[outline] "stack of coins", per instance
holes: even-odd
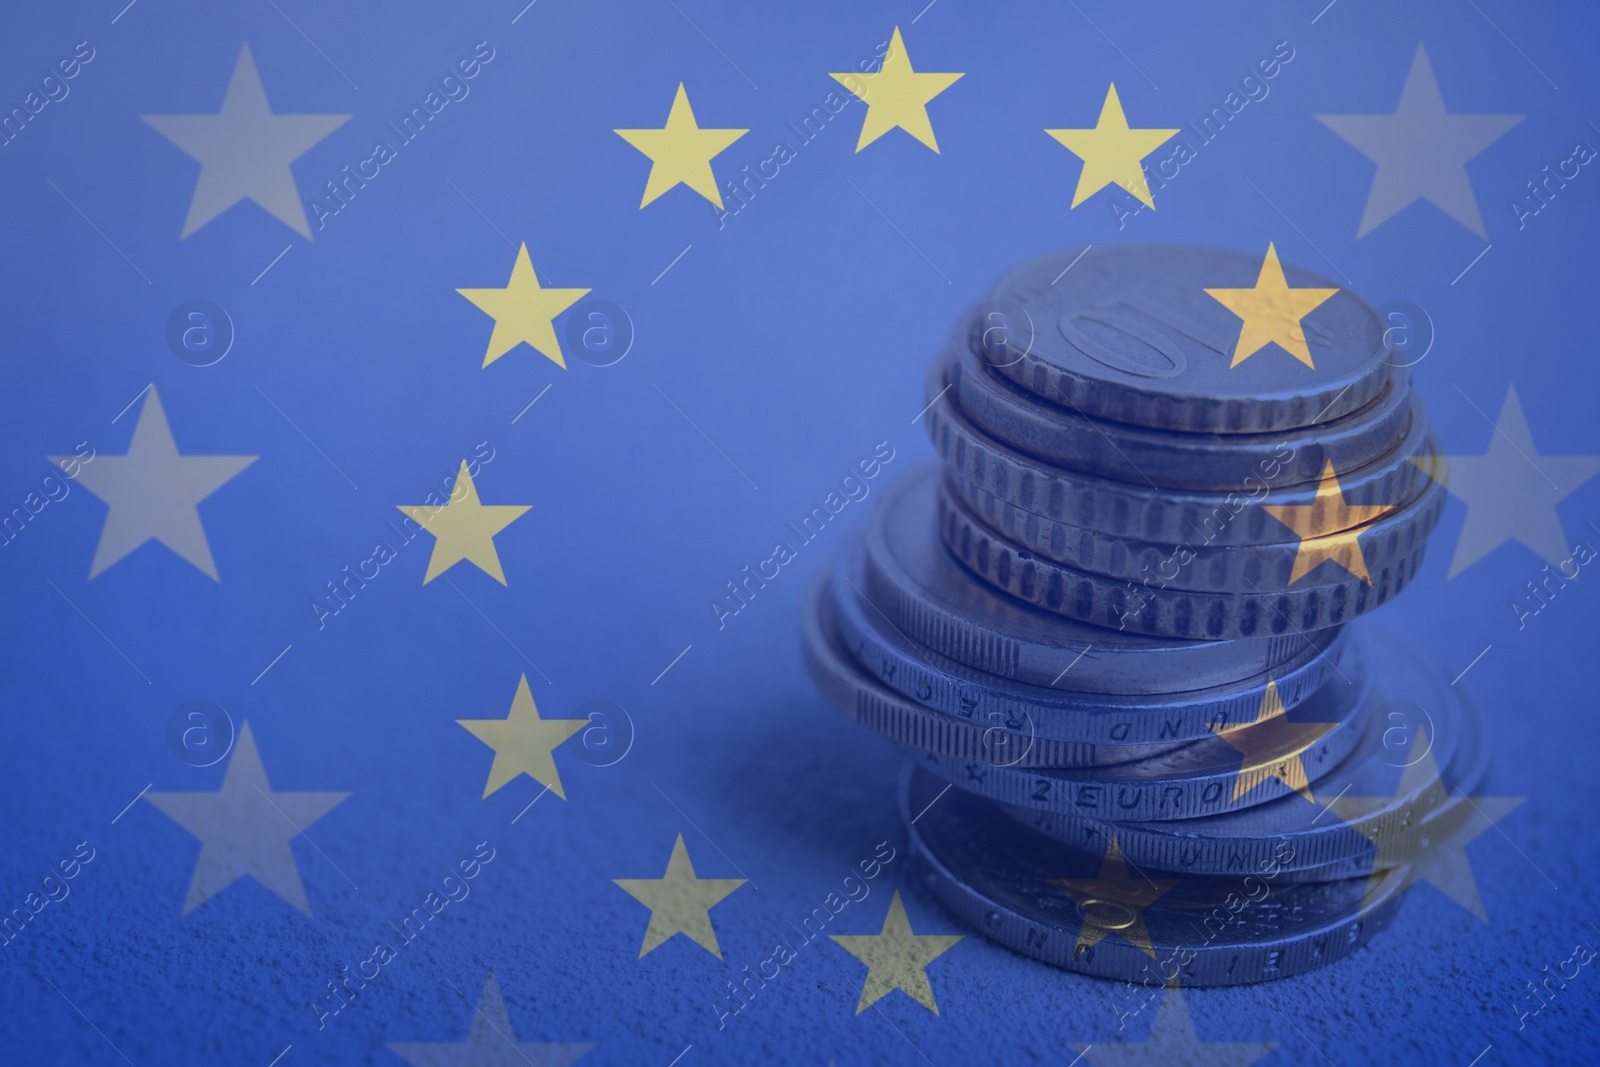
[[[1419,851],[1460,825],[1460,791],[1482,779],[1487,758],[1474,711],[1460,693],[1394,641],[1359,640],[1344,624],[1394,596],[1415,572],[1443,504],[1442,472],[1423,406],[1385,348],[1381,321],[1360,297],[1276,260],[1202,249],[1133,247],[1057,256],[1015,269],[961,320],[928,377],[926,421],[942,460],[901,479],[877,501],[861,540],[812,583],[802,620],[809,671],[831,703],[915,753],[901,790],[907,830],[938,898],[980,932],[1015,950],[1075,971],[1113,978],[1204,985],[1259,981],[1301,972],[1351,953],[1387,923]]]

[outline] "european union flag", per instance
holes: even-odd
[[[1593,700],[1600,506],[1590,310],[1600,198],[1596,12],[1481,0],[1392,8],[1347,0],[1283,4],[747,5],[721,0],[344,4],[112,0],[15,8],[0,35],[0,162],[7,332],[0,490],[6,847],[0,851],[0,1062],[8,1064],[421,1064],[1574,1063],[1594,1058]]]

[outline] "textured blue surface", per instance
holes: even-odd
[[[1593,292],[1600,183],[1586,168],[1520,230],[1509,199],[1596,132],[1593,11],[1448,4],[1307,4],[931,6],[560,3],[443,5],[218,4],[116,1],[13,9],[0,18],[0,100],[9,108],[82,39],[96,56],[0,155],[4,362],[0,509],[15,506],[81,440],[107,456],[126,452],[134,415],[112,418],[154,381],[182,451],[262,457],[200,507],[220,583],[153,543],[87,581],[106,508],[81,487],[41,510],[3,550],[0,908],[15,908],[83,840],[95,857],[0,955],[0,1060],[17,1064],[263,1064],[399,1064],[386,1042],[461,1041],[491,967],[522,1041],[595,1042],[591,1063],[757,1063],[1069,1063],[1074,1044],[1143,1037],[1148,1014],[1117,1033],[1117,986],[1054,972],[969,936],[929,967],[937,1016],[898,992],[857,1016],[863,967],[820,938],[720,1031],[723,984],[757,963],[882,840],[902,853],[834,929],[876,934],[896,886],[918,932],[962,933],[911,878],[893,800],[896,754],[822,704],[799,667],[796,610],[805,582],[877,498],[853,504],[720,631],[706,604],[882,440],[895,449],[885,482],[932,454],[916,417],[923,371],[960,308],[1012,264],[1066,246],[1127,241],[1189,242],[1280,254],[1381,301],[1406,298],[1429,310],[1439,340],[1416,374],[1446,452],[1482,454],[1506,387],[1515,384],[1542,453],[1596,453]],[[1265,1063],[1470,1063],[1572,1063],[1592,1058],[1597,979],[1587,967],[1519,1032],[1523,984],[1595,940],[1595,590],[1577,581],[1519,631],[1511,603],[1544,562],[1516,543],[1446,581],[1465,509],[1452,500],[1419,580],[1370,624],[1404,635],[1453,676],[1492,644],[1465,677],[1496,739],[1491,791],[1529,800],[1468,848],[1489,918],[1482,923],[1429,886],[1414,888],[1392,930],[1351,960],[1283,984],[1187,994],[1202,1039],[1277,1043]],[[214,111],[246,40],[276,111],[353,115],[293,166],[306,200],[485,39],[495,60],[309,243],[255,205],[242,205],[179,241],[198,167],[138,115]],[[190,768],[167,747],[168,714],[197,698],[249,720],[274,789],[352,793],[293,846],[310,916],[246,878],[184,916],[196,838],[135,794],[219,788],[224,767]],[[967,73],[930,107],[940,155],[896,130],[857,155],[862,105],[849,105],[725,223],[683,187],[638,210],[648,162],[611,130],[660,124],[676,83],[686,81],[702,125],[751,129],[713,165],[722,179],[759,160],[899,23],[918,69]],[[1468,167],[1493,247],[1454,283],[1485,243],[1430,205],[1418,204],[1356,241],[1373,165],[1312,116],[1392,111],[1418,41],[1424,41],[1451,110],[1528,116]],[[1287,39],[1295,59],[1123,230],[1101,197],[1068,212],[1079,163],[1040,130],[1090,123],[1113,79],[1135,125],[1179,125],[1218,104],[1256,60]],[[533,505],[498,541],[507,587],[466,565],[424,587],[426,540],[408,547],[320,631],[307,603],[484,440],[495,448],[477,483],[486,502]],[[490,322],[452,289],[502,284],[513,255],[499,229],[557,286],[584,286],[627,309],[639,338],[616,366],[558,368],[525,347],[480,371]],[[544,797],[527,777],[480,801],[489,752],[452,720],[502,716],[522,672],[547,718],[602,698],[629,710],[637,739],[616,766],[595,769],[558,749],[568,799]],[[751,879],[712,912],[722,960],[681,937],[638,959],[648,914],[611,879],[658,876],[680,832],[701,875]],[[483,840],[496,859],[348,1008],[319,1031],[311,1002]],[[193,297],[226,307],[240,335],[227,359],[202,369],[175,360],[164,339],[168,314]],[[1599,543],[1600,483],[1560,505],[1569,538]]]

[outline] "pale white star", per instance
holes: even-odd
[[[203,842],[183,909],[185,915],[242,877],[249,876],[309,916],[310,908],[289,842],[351,794],[339,792],[274,792],[268,781],[248,721],[244,721],[219,792],[148,792],[145,798]]]
[[[1487,452],[1480,456],[1448,456],[1447,489],[1469,508],[1449,571],[1451,579],[1508,540],[1517,540],[1554,565],[1570,559],[1572,543],[1567,540],[1555,505],[1600,472],[1600,455],[1540,455],[1536,449],[1514,386],[1506,394]]]
[[[250,199],[309,240],[313,238],[289,164],[350,118],[347,114],[273,114],[248,45],[243,45],[218,114],[141,115],[142,119],[201,163],[201,171],[181,236],[185,238],[243,199]]]
[[[120,456],[101,455],[80,466],[77,481],[110,506],[89,575],[90,580],[151,539],[158,540],[213,579],[219,578],[196,506],[259,457],[238,455],[179,455],[156,388],[151,384],[126,455]],[[74,457],[48,457],[59,466]]]
[[[1102,1042],[1079,1046],[1081,1054],[1097,1067],[1177,1067],[1248,1067],[1267,1055],[1277,1046],[1273,1043],[1257,1042],[1206,1042],[1199,1038],[1180,991],[1173,985],[1165,989],[1147,1040],[1143,1042]]]
[[[1377,170],[1357,233],[1358,239],[1421,198],[1429,201],[1483,239],[1488,237],[1465,164],[1501,137],[1526,116],[1507,114],[1452,114],[1447,112],[1425,48],[1419,43],[1395,112],[1387,115],[1319,115],[1315,117],[1377,164]]]
[[[519,1041],[492,970],[488,976],[464,1042],[389,1043],[388,1048],[414,1067],[564,1067],[583,1056],[595,1046],[590,1043],[536,1043]]]

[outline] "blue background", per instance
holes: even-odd
[[[896,752],[825,706],[800,669],[796,611],[806,580],[866,517],[855,503],[721,631],[706,604],[882,440],[897,451],[870,496],[932,454],[917,416],[924,369],[961,307],[1011,264],[1064,247],[1131,241],[1189,242],[1280,254],[1380,301],[1406,298],[1428,309],[1439,340],[1415,374],[1446,452],[1482,454],[1500,401],[1514,383],[1542,453],[1596,453],[1593,290],[1600,191],[1587,168],[1521,231],[1507,202],[1594,131],[1596,21],[1592,9],[1361,2],[1272,4],[1044,5],[915,4],[535,3],[423,4],[206,3],[118,0],[8,11],[0,37],[0,101],[8,109],[83,38],[97,56],[0,156],[2,507],[9,510],[79,441],[121,455],[135,417],[111,418],[154,381],[181,451],[262,457],[200,508],[221,583],[153,544],[86,581],[106,509],[85,489],[47,507],[3,552],[0,907],[13,908],[82,839],[98,856],[1,956],[0,1059],[17,1064],[268,1064],[399,1064],[384,1042],[461,1041],[492,966],[522,1041],[597,1041],[588,1064],[693,1063],[923,1063],[1070,1062],[1074,1044],[1144,1037],[1148,1013],[1117,1034],[1118,986],[1052,970],[968,936],[929,967],[938,1016],[898,992],[857,1016],[864,967],[820,940],[718,1033],[719,992],[886,839],[901,853],[837,932],[877,933],[894,884],[918,932],[965,933],[915,884],[894,804]],[[1589,968],[1518,1034],[1522,983],[1596,939],[1594,590],[1579,581],[1519,633],[1510,605],[1544,562],[1514,543],[1446,582],[1465,508],[1452,499],[1418,581],[1371,625],[1402,635],[1453,676],[1492,643],[1465,680],[1490,719],[1494,792],[1529,800],[1469,848],[1490,920],[1483,924],[1428,885],[1413,889],[1393,929],[1351,960],[1275,985],[1186,994],[1202,1039],[1278,1043],[1264,1063],[1461,1063],[1570,1063],[1592,1055],[1597,981]],[[137,116],[214,112],[247,40],[275,112],[353,115],[293,165],[304,201],[485,39],[496,59],[310,243],[248,202],[179,241],[198,166]],[[110,822],[139,790],[216,790],[224,767],[190,768],[166,746],[168,714],[188,699],[212,700],[251,725],[275,789],[353,792],[293,846],[314,914],[307,918],[248,878],[181,916],[199,842],[146,802]],[[1493,248],[1453,285],[1485,243],[1431,205],[1418,204],[1356,241],[1373,165],[1312,115],[1393,112],[1418,42],[1425,42],[1450,111],[1528,115],[1468,167]],[[1280,40],[1296,57],[1147,210],[1118,230],[1106,193],[1069,212],[1080,164],[1041,129],[1090,125],[1112,80],[1134,126],[1180,126],[1208,111]],[[320,632],[307,602],[486,439],[497,452],[477,480],[485,502],[533,505],[497,542],[508,587],[467,566],[423,587],[427,539],[409,548]],[[453,289],[504,285],[514,253],[496,228],[528,250],[549,285],[585,287],[628,310],[638,340],[618,365],[559,367],[524,347],[480,371],[490,321]],[[489,753],[453,719],[502,717],[524,671],[546,718],[602,698],[629,710],[637,737],[621,763],[596,769],[558,749],[568,800],[544,797],[527,777],[480,801]],[[611,130],[659,125],[681,80],[703,126],[751,130],[712,164],[724,181],[789,140],[797,156],[726,225],[686,187],[638,210],[649,162]],[[895,130],[857,155],[858,102],[802,147],[788,130],[898,26],[917,69],[967,74],[929,106],[940,155]],[[659,876],[680,832],[701,875],[752,879],[712,911],[723,960],[680,937],[639,960],[647,913],[610,880]],[[362,998],[319,1033],[309,1003],[483,839],[498,858]],[[220,364],[188,367],[165,344],[167,315],[193,297],[226,307],[239,337]],[[1599,543],[1600,482],[1560,505],[1568,536]]]

